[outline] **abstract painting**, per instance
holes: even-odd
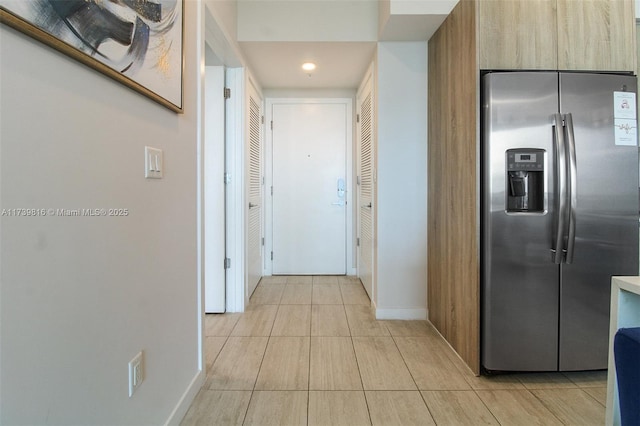
[[[0,21],[15,28],[148,96],[157,102],[177,112],[183,112],[183,0],[0,0]]]

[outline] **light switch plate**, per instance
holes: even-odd
[[[162,150],[146,146],[145,147],[145,178],[158,179],[163,177],[164,164],[163,166],[163,152]]]
[[[143,352],[141,351],[128,363],[129,379],[129,397],[132,397],[135,391],[139,388],[141,384],[144,380],[144,363]]]

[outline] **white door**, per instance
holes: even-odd
[[[262,142],[262,100],[253,86],[249,83],[248,112],[248,145],[247,154],[248,158],[247,179],[248,186],[247,221],[247,295],[251,296],[262,275],[263,252],[262,247],[262,215],[263,203]]]
[[[371,300],[373,300],[373,252],[374,230],[373,222],[374,182],[374,172],[373,166],[374,162],[373,125],[373,100],[371,83],[370,79],[358,97],[359,118],[358,129],[357,156],[358,166],[358,234],[359,238],[358,257],[358,275]]]
[[[204,253],[205,313],[225,313],[226,300],[224,259],[225,253],[225,186],[222,178],[225,168],[225,102],[223,94],[225,75],[224,66],[207,66],[205,73],[205,125],[204,162],[203,166],[204,182]]]
[[[273,274],[346,274],[346,191],[347,105],[342,103],[289,103],[285,104],[274,104],[272,108],[273,128],[272,132],[273,184]]]

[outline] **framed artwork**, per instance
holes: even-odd
[[[118,81],[176,112],[183,112],[183,16],[184,0],[0,0],[0,21],[40,41]]]

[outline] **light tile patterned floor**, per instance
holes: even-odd
[[[206,315],[206,340],[207,380],[182,422],[183,425],[376,425],[391,426],[414,425],[604,425],[606,385],[606,372],[513,374],[490,377],[475,377],[427,321],[376,321],[369,306],[369,300],[359,280],[353,277],[301,276],[263,277],[244,314]]]

